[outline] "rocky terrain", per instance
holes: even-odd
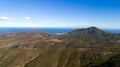
[[[39,31],[28,32],[16,33],[1,35],[0,36],[0,67],[120,67],[120,36],[119,34],[115,34],[103,31],[95,27],[91,27],[87,28],[74,30],[66,34],[61,35],[49,34],[45,32]]]

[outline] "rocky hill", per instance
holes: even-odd
[[[120,39],[120,35],[107,32],[106,32],[95,27],[88,27],[90,28],[78,29],[74,30],[65,35],[66,36],[62,38],[65,39],[63,38],[73,39],[88,39],[101,40],[116,40]]]
[[[95,27],[88,27],[90,28],[78,29],[73,31],[68,33],[69,34],[60,35],[50,34],[43,32],[39,31],[29,32],[16,33],[4,35],[0,35],[0,67],[120,67],[120,35],[118,34],[114,34],[103,31]]]

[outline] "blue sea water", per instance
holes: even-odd
[[[43,31],[49,33],[55,34],[56,33],[67,33],[75,29],[71,28],[0,28],[0,34],[4,34],[13,33],[25,32],[36,31]]]
[[[120,29],[103,29],[104,31],[112,33],[120,34]]]
[[[71,31],[75,30],[75,28],[0,28],[0,34],[4,34],[13,33],[25,32],[34,31],[39,31],[37,30],[44,31],[45,32],[54,34],[59,33],[67,33]],[[120,34],[120,29],[101,29],[108,32]]]

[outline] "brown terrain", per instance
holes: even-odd
[[[115,34],[106,32],[99,29],[95,27],[91,27],[87,28],[74,30],[66,34],[61,35],[49,34],[45,32],[39,31],[28,32],[14,33],[10,34],[0,35],[0,67],[120,67],[120,34]]]

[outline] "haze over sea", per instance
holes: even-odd
[[[43,31],[48,33],[57,34],[62,34],[67,33],[71,31],[77,29],[75,28],[0,28],[0,34],[4,34],[15,33],[25,32],[36,31]],[[120,34],[120,29],[101,29],[108,32]]]

